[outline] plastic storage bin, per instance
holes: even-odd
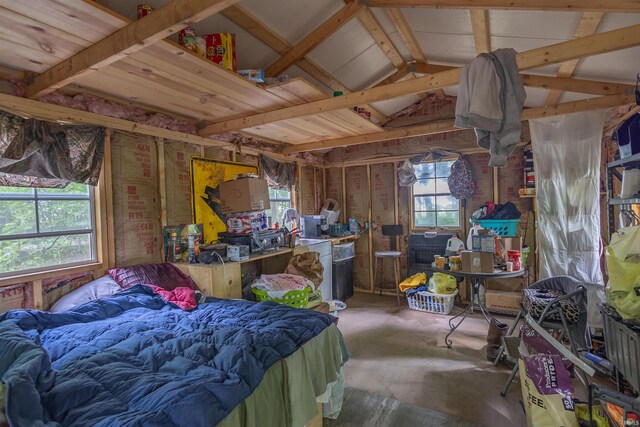
[[[337,244],[333,246],[333,262],[337,262],[354,257],[355,253],[354,242],[345,243]]]
[[[616,368],[635,389],[640,392],[640,373],[638,369],[638,362],[640,359],[640,333],[636,332],[606,313],[603,313],[607,358],[613,363]]]
[[[473,223],[480,224],[483,228],[492,229],[498,236],[505,237],[516,237],[517,233],[517,227],[521,219],[483,219],[473,221]]]
[[[427,292],[419,292],[406,298],[410,309],[418,311],[441,314],[449,314],[453,309],[455,298],[458,293],[457,289],[453,294],[438,294]]]

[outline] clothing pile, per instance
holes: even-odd
[[[501,49],[488,53],[481,54],[468,65],[464,66],[461,72],[456,109],[455,126],[459,128],[475,128],[478,145],[489,150],[491,155],[489,166],[500,167],[505,166],[507,157],[511,154],[521,138],[521,115],[526,95],[519,73],[516,58],[516,51],[512,49]]]
[[[313,291],[317,290],[315,284],[311,281],[304,277],[297,275],[282,273],[283,274],[262,275],[250,286],[252,287],[267,292],[270,298],[282,298],[287,292],[295,290],[302,290],[308,287]]]
[[[455,278],[450,275],[442,273],[434,273],[427,283],[427,278],[425,273],[418,273],[402,281],[399,286],[400,291],[405,292],[405,296],[408,297],[412,296],[420,292],[428,292],[436,294],[445,295],[454,293],[457,288],[457,283]]]
[[[472,220],[491,219],[501,219],[505,220],[510,219],[518,219],[521,217],[521,213],[518,209],[511,201],[504,204],[495,204],[492,202],[488,201],[481,207],[472,213],[471,218]]]

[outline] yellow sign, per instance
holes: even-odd
[[[217,240],[219,232],[224,232],[227,228],[224,220],[225,216],[221,211],[219,187],[219,183],[234,179],[236,175],[249,173],[258,174],[258,166],[193,156],[190,163],[193,222],[203,224],[204,230],[204,240],[206,244]]]

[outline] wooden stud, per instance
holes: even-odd
[[[107,168],[110,174],[110,158],[107,159],[107,146],[110,139],[110,134],[109,129],[105,129],[105,142],[103,159],[98,184],[94,189],[94,199],[95,207],[94,212],[95,234],[96,249],[97,261],[101,263],[103,274],[109,267],[109,247],[108,224],[108,211],[107,206],[108,202],[108,198],[112,198],[112,193],[107,194],[106,184],[107,178]],[[109,165],[106,164],[109,159]]]
[[[486,53],[491,51],[489,23],[489,11],[485,9],[470,9],[470,16],[471,22],[475,43],[475,49],[477,54]]]
[[[404,64],[404,60],[401,55],[375,17],[368,8],[363,8],[356,16],[367,30],[380,48],[387,56],[392,63],[396,68],[400,68]]]
[[[359,0],[370,7],[403,8],[417,7],[455,9],[492,9],[515,10],[536,10],[559,11],[593,11],[616,12],[640,12],[640,3],[635,0],[610,0],[606,1],[598,0]]]
[[[604,12],[583,12],[579,23],[573,38],[580,38],[589,36],[595,34],[598,26],[604,15]],[[573,74],[580,60],[579,58],[567,62],[561,63],[556,77],[570,78]],[[557,104],[562,94],[562,90],[551,90],[547,96],[545,103],[547,105]]]
[[[499,168],[493,166],[492,170],[492,174],[493,196],[493,202],[497,204],[498,202],[499,204]]]
[[[597,95],[628,94],[633,93],[635,87],[632,85],[617,83],[559,77],[553,77],[525,74],[521,74],[522,81],[525,86],[580,93]],[[545,103],[548,105],[558,104],[555,102],[551,104]]]
[[[393,168],[394,179],[393,180],[393,186],[394,204],[393,203],[394,210],[394,224],[399,224],[399,195],[398,172],[398,162],[392,162]],[[395,236],[396,242],[396,246],[397,250],[401,252],[400,236]]]
[[[133,22],[35,77],[34,82],[27,87],[27,97],[33,97],[42,96],[68,84],[86,74],[105,67],[173,34],[191,24],[214,14],[238,1],[239,0],[174,0],[154,11],[154,13],[138,21]]]
[[[321,43],[346,23],[357,13],[365,7],[354,1],[348,4],[326,21],[314,30],[279,59],[265,70],[265,75],[271,77],[276,77],[281,74]]]
[[[106,131],[103,163],[104,167],[103,171],[104,173],[101,178],[104,182],[104,190],[106,199],[105,212],[101,212],[101,215],[104,215],[106,222],[106,233],[105,237],[107,241],[107,252],[106,254],[107,268],[114,268],[116,259],[115,236],[114,220],[113,197],[112,170],[111,143],[111,131],[108,127]]]
[[[455,69],[416,78],[341,96],[316,101],[300,105],[280,109],[264,113],[254,114],[234,119],[221,121],[208,126],[201,130],[200,135],[207,135],[262,125],[272,122],[325,112],[337,109],[353,107],[355,105],[390,99],[414,93],[441,88],[458,84],[460,76],[460,69]],[[572,59],[609,52],[635,46],[640,44],[640,25],[635,25],[583,38],[568,41],[519,53],[516,56],[519,69],[527,69],[566,61]]]
[[[342,206],[343,224],[347,224],[348,219],[347,215],[346,194],[346,172],[345,167],[341,167],[341,174],[342,196]]]
[[[369,274],[370,286],[369,290],[373,291],[375,289],[374,276],[374,272],[372,267],[374,264],[375,257],[374,256],[373,240],[372,219],[372,196],[371,173],[371,166],[366,164],[367,173],[368,193],[368,222],[369,226],[368,233],[368,244],[370,261],[369,264]],[[382,270],[381,275],[384,279],[384,263],[382,263]]]
[[[33,300],[34,308],[37,310],[44,310],[44,293],[42,280],[38,279],[31,282],[32,288]]]
[[[164,139],[160,138],[155,138],[155,144],[157,151],[157,155],[159,183],[160,206],[161,210],[160,215],[160,222],[163,227],[168,226],[167,213],[167,200],[166,179],[166,175],[165,144]]]
[[[323,149],[371,143],[381,141],[405,138],[409,137],[451,132],[461,130],[454,126],[454,119],[433,122],[423,125],[396,129],[350,137],[321,141],[290,146],[285,149],[283,153],[290,153],[319,150]],[[522,114],[522,120],[528,120],[538,118],[605,108],[609,108],[634,102],[634,96],[617,94],[600,97],[548,106],[525,109]]]
[[[412,73],[414,69],[414,63],[408,63],[410,64],[405,64],[399,68],[392,74],[376,84],[372,87],[378,87],[383,86],[400,81],[404,79]]]

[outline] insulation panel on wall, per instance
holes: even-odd
[[[300,169],[300,178],[299,182],[300,196],[300,215],[316,215],[320,212],[316,208],[316,189],[314,185],[314,180],[315,168],[311,167],[303,166]]]
[[[325,190],[326,198],[332,198],[338,201],[342,205],[343,201],[343,193],[342,170],[341,168],[327,168],[326,173]],[[345,206],[340,206],[342,210],[340,218],[341,218],[341,221],[346,222],[344,219],[345,211]]]
[[[192,223],[191,198],[190,165],[190,158],[193,156],[198,156],[200,152],[200,147],[195,145],[176,141],[165,141],[164,145],[165,167],[166,216],[168,225],[188,224]]]
[[[161,232],[157,149],[154,139],[148,136],[128,134],[121,132],[113,132],[111,143],[112,156],[114,227],[115,231],[116,261],[117,266],[159,262],[161,258]]]
[[[346,210],[347,218],[353,218],[362,223],[368,220],[370,191],[367,170],[367,166],[350,167],[345,169],[346,193]],[[368,242],[368,237],[365,233],[361,238],[356,241],[355,246],[356,256],[354,260],[354,287],[361,289],[371,290],[370,275],[370,254]]]
[[[373,232],[373,251],[386,251],[390,250],[390,241],[396,237],[386,236],[382,236],[382,226],[395,224],[395,209],[396,211],[394,196],[394,167],[392,163],[384,163],[371,165],[371,194],[372,222],[376,224],[376,228]],[[382,281],[385,284],[393,284],[395,280],[392,259],[385,259],[387,260],[377,262],[382,265],[375,266],[374,279],[378,284],[381,281],[379,275],[383,270]],[[396,289],[392,287],[391,290]]]

